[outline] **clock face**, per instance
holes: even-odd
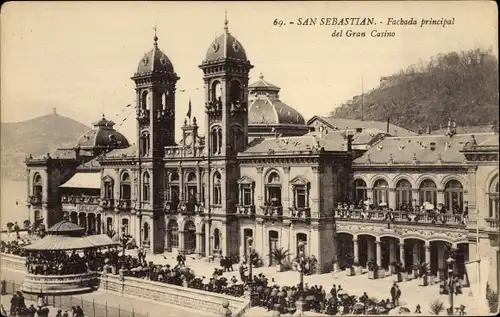
[[[193,140],[192,135],[187,135],[185,138],[185,145],[189,146],[191,145]]]

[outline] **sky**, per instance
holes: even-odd
[[[198,67],[215,37],[223,33],[225,9],[229,23],[229,30],[242,44],[251,63],[255,65],[250,74],[250,82],[256,81],[262,72],[266,80],[282,88],[280,96],[282,101],[298,110],[307,119],[315,115],[326,115],[336,106],[362,92],[362,84],[365,92],[378,86],[381,76],[387,76],[440,53],[478,48],[491,49],[497,55],[497,9],[494,2],[479,1],[439,2],[227,2],[8,2],[1,7],[1,122],[16,122],[51,113],[53,108],[60,114],[87,124],[100,118],[101,113],[118,124],[127,118],[119,128],[131,143],[135,142],[135,118],[131,108],[124,109],[127,104],[135,104],[134,84],[131,79],[144,53],[153,47],[153,26],[157,27],[159,48],[168,55],[180,77],[176,102],[177,140],[188,108],[188,99],[192,99],[193,115],[197,117],[203,131],[204,104],[202,72]],[[300,26],[287,23],[301,17],[375,17],[376,26]],[[385,25],[389,17],[420,20],[427,19],[455,18],[454,26],[436,26],[426,27]],[[330,35],[334,29],[370,32],[374,30],[396,32],[392,38],[335,38]],[[281,27],[273,25],[275,19],[283,20],[287,25]]]

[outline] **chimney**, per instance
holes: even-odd
[[[53,115],[58,115],[57,112],[57,108],[54,107],[53,110]]]
[[[390,134],[390,120],[388,116],[387,121],[387,125],[386,130],[387,134]]]
[[[429,134],[431,134],[431,130],[430,126],[427,126],[427,134],[431,135]]]

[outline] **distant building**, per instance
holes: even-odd
[[[351,253],[353,262],[365,266],[370,259],[386,271],[394,260],[399,259],[409,269],[417,262],[429,262],[432,275],[446,276],[445,259],[454,247],[458,252],[455,271],[463,276],[465,262],[476,258],[475,213],[479,211],[479,255],[488,255],[498,251],[498,134],[459,135],[451,124],[443,135],[420,135],[385,122],[351,120],[315,116],[306,123],[301,115],[278,99],[279,88],[260,77],[256,83],[248,85],[251,64],[241,43],[229,32],[226,21],[225,32],[212,42],[201,65],[205,87],[205,131],[200,133],[196,118],[187,118],[182,125],[182,134],[177,143],[175,116],[176,107],[175,88],[180,79],[168,57],[159,49],[156,35],[152,50],[141,58],[133,78],[137,95],[137,138],[132,145],[113,128],[113,123],[103,118],[70,149],[60,150],[49,156],[26,159],[31,221],[50,226],[61,219],[65,211],[72,221],[85,227],[89,233],[113,232],[132,235],[138,244],[156,253],[181,251],[202,256],[246,256],[249,251],[249,238],[253,239],[252,246],[266,265],[275,265],[277,261],[267,255],[277,248],[290,249],[292,261],[298,253],[298,242],[304,242],[306,255],[316,257],[320,273],[347,266]],[[442,211],[438,218],[423,209],[429,205]],[[495,281],[497,266],[494,258],[490,280]],[[357,208],[360,202],[373,208],[368,212]]]

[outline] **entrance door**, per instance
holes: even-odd
[[[270,231],[269,234],[269,250],[270,260],[269,265],[272,266],[276,265],[278,263],[277,262],[272,255],[274,251],[274,250],[278,249],[279,236],[277,231]]]
[[[244,252],[243,256],[248,256],[249,250],[249,239],[253,237],[253,233],[252,229],[244,229]]]

